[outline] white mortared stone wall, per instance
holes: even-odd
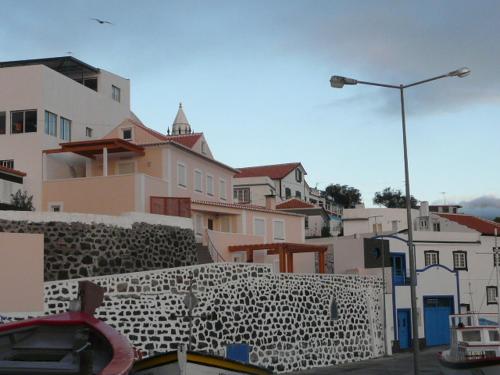
[[[172,315],[182,316],[187,313],[182,301],[184,296],[178,292],[186,292],[191,278],[200,302],[194,311],[194,315],[211,314],[211,318],[195,318],[193,324],[193,350],[208,351],[223,355],[227,343],[247,343],[251,345],[250,363],[267,367],[277,372],[283,372],[367,359],[383,355],[381,300],[381,282],[377,278],[348,275],[293,274],[273,273],[270,265],[227,263],[212,264],[135,273],[89,278],[107,289],[105,305],[98,309],[97,316],[116,327],[129,338],[134,345],[147,353],[168,351],[176,348],[179,343],[187,343],[189,335],[188,322]],[[66,310],[68,305],[67,299],[76,297],[77,280],[67,280],[46,283],[46,313],[58,313]],[[338,319],[332,321],[331,306],[333,299],[337,303]]]

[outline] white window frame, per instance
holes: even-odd
[[[458,250],[460,251],[454,251],[453,254],[453,264],[454,270],[466,270],[468,269],[468,265],[467,252],[463,250]]]
[[[183,189],[187,189],[187,169],[186,165],[182,162],[177,162],[177,186],[183,188]],[[184,174],[183,179],[184,177],[184,184],[180,183],[182,182],[180,176],[181,178],[181,171],[180,167],[184,168]]]
[[[60,201],[61,202],[57,202],[53,201],[55,202],[48,202],[48,211],[51,212],[63,212],[64,210],[64,202]],[[56,207],[59,207],[59,211],[54,211],[55,206]]]
[[[118,86],[112,85],[112,99],[116,101],[117,102],[121,102],[121,90]]]
[[[132,141],[134,138],[134,132],[132,127],[128,127],[126,128],[121,128],[121,138],[124,140],[128,141]],[[124,136],[125,131],[130,131],[131,137],[129,138],[125,138],[125,134]]]
[[[214,196],[214,176],[210,174],[207,173],[206,176],[206,192],[207,196]],[[211,179],[211,183],[209,183],[208,179]]]
[[[222,178],[220,178],[219,181],[219,195],[220,199],[226,201],[227,199],[227,184],[226,179]],[[222,185],[224,185],[224,187],[222,190]]]
[[[281,219],[273,219],[272,222],[272,227],[273,241],[282,242],[284,242],[286,238],[286,234],[285,221]],[[280,223],[282,224],[283,232],[283,238],[280,238],[276,237],[276,223]]]
[[[194,192],[199,193],[203,193],[203,173],[202,171],[198,169],[194,169],[193,174],[193,188]],[[199,177],[199,189],[197,189],[197,174]]]
[[[251,191],[250,187],[235,187],[233,196],[236,201],[236,203],[250,203],[251,201],[250,197],[251,195]],[[248,199],[245,199],[245,193],[248,193]],[[240,195],[242,198],[244,199],[240,199]]]
[[[57,137],[57,129],[58,123],[57,118],[57,114],[47,110],[45,110],[45,114],[44,119],[45,123],[44,126],[44,130],[45,134],[52,136]],[[48,120],[52,115],[54,120],[55,118],[55,123],[54,121],[52,130],[49,126],[49,122]]]
[[[425,267],[431,266],[434,265],[439,264],[439,251],[433,250],[426,250],[428,251],[424,251],[424,263]]]
[[[72,120],[66,118],[62,116],[60,116],[59,123],[60,129],[60,133],[59,135],[60,139],[70,142],[71,141],[72,129]],[[65,127],[66,122],[68,124],[68,128],[66,132]]]
[[[207,148],[206,142],[202,141],[201,146],[201,148],[202,154],[206,155],[207,153],[206,146]]]
[[[264,241],[267,237],[267,223],[266,218],[262,217],[254,217],[253,220],[253,226],[252,231],[254,235],[258,236],[262,236],[264,239]],[[256,221],[262,221],[263,223],[263,229],[264,233],[262,234],[257,233],[256,228]]]
[[[486,286],[486,293],[487,305],[496,304],[498,304],[498,290],[496,286]],[[491,294],[490,291],[493,291],[494,293],[495,294]]]

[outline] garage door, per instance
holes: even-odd
[[[426,345],[430,346],[445,345],[450,343],[449,315],[453,314],[453,296],[447,296],[441,297],[424,297],[424,315],[425,333]]]

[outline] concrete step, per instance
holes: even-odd
[[[198,264],[202,264],[213,263],[213,260],[211,256],[207,246],[202,245],[201,243],[197,243],[196,245],[197,249],[197,258]]]

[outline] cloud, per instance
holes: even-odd
[[[482,217],[489,219],[493,219],[496,217],[500,217],[500,199],[492,195],[485,195],[466,201],[462,201],[458,204],[463,205],[462,212],[465,213]]]

